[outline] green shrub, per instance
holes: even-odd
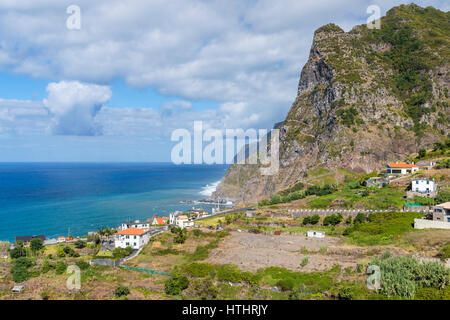
[[[115,289],[114,294],[117,297],[127,296],[130,292],[129,288],[125,286],[121,285],[120,285]]]
[[[133,248],[129,247],[123,248],[118,247],[114,249],[112,253],[114,258],[117,259],[125,258],[126,257],[132,254],[133,250]]]
[[[36,252],[40,250],[44,247],[43,244],[43,240],[39,238],[32,238],[30,242],[30,247],[33,252]]]
[[[193,277],[206,277],[212,274],[215,268],[210,264],[208,263],[192,263],[184,267],[184,271]]]
[[[301,263],[301,267],[304,267],[308,264],[309,260],[309,259],[310,258],[306,257],[302,259]]]
[[[450,258],[450,244],[446,244],[440,248],[439,253],[437,255],[441,260],[445,261],[445,260]]]
[[[174,273],[171,278],[166,281],[165,284],[165,293],[171,295],[177,295],[181,294],[181,292],[187,288],[189,284],[189,282],[188,278],[184,275],[180,273]]]
[[[343,218],[341,214],[339,212],[337,215],[335,214],[330,215],[325,217],[323,221],[323,225],[326,226],[330,225],[334,226],[339,224],[342,220]]]
[[[26,250],[25,248],[18,246],[13,249],[9,250],[11,251],[9,252],[12,259],[16,259],[21,257],[25,257],[27,255]]]
[[[58,275],[60,275],[66,272],[67,268],[67,264],[62,261],[58,261],[56,264],[55,269],[55,273]]]
[[[74,244],[75,248],[81,249],[86,247],[86,242],[80,239],[81,240],[77,240]]]
[[[414,258],[403,256],[383,259],[376,258],[370,263],[380,267],[381,275],[380,281],[381,287],[380,292],[389,297],[397,297],[413,299],[417,288],[428,288],[443,289],[450,284],[450,269],[446,268],[443,264],[434,261],[430,262],[421,262]]]
[[[77,261],[76,263],[76,267],[77,265],[80,269],[81,270],[85,270],[89,268],[90,266],[90,264],[86,262],[81,260],[82,261]]]

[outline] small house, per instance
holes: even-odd
[[[434,180],[426,179],[427,178],[423,178],[421,179],[415,179],[411,181],[411,191],[421,193],[428,194],[436,192],[437,186]]]
[[[311,231],[307,231],[307,237],[310,238],[325,238],[325,232],[319,231],[315,231],[309,230]]]
[[[433,206],[433,220],[446,222],[450,222],[450,202],[446,202],[444,203]]]
[[[148,228],[150,227],[150,223],[146,221],[134,220],[136,221],[129,221],[122,223],[120,227],[119,228],[120,230],[124,230],[128,228],[149,229]]]
[[[164,225],[168,222],[169,218],[167,217],[160,218],[158,217],[154,217],[152,223],[152,225]]]
[[[134,249],[139,249],[146,244],[150,237],[150,230],[145,230],[141,228],[136,228],[132,227],[120,231],[114,234],[114,242],[115,248],[123,248],[130,247]]]
[[[13,287],[12,292],[15,293],[21,293],[23,291],[24,287],[23,285],[17,285]]]
[[[246,217],[249,218],[253,218],[255,216],[256,210],[253,208],[249,208],[251,209],[247,209],[245,212]]]
[[[420,168],[419,166],[411,163],[403,162],[399,162],[401,163],[388,163],[387,166],[387,174],[403,174],[401,175],[417,172]]]
[[[420,161],[415,164],[418,165],[421,169],[425,169],[427,170],[432,169],[435,165],[436,163],[437,162],[429,160],[431,161]]]
[[[194,224],[194,222],[190,220],[189,219],[187,215],[180,215],[176,217],[175,225],[183,229],[187,227],[192,227]]]
[[[386,179],[382,177],[370,177],[363,182],[363,185],[367,187],[376,187],[380,188],[383,187],[384,184],[389,184],[389,181]]]

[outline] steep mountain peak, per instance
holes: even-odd
[[[402,5],[389,10],[381,20],[381,29],[370,29],[365,25],[356,26],[347,33],[334,24],[328,24],[315,31],[309,58],[302,70],[299,82],[297,96],[284,122],[280,123],[280,170],[276,176],[260,176],[256,165],[234,165],[221,182],[216,195],[227,196],[242,202],[257,201],[300,181],[307,171],[320,166],[333,170],[340,168],[362,172],[367,172],[384,167],[386,162],[399,160],[423,147],[428,146],[449,136],[449,50],[450,14],[430,7],[425,8],[415,5]]]

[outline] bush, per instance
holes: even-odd
[[[47,260],[49,259],[45,259],[43,263],[41,271],[42,273],[46,273],[52,269],[54,268],[53,264],[52,264]]]
[[[217,297],[218,293],[218,289],[214,286],[213,281],[209,278],[205,278],[207,279],[203,279],[195,281],[193,287],[194,292],[197,297],[203,300],[209,300],[214,299]]]
[[[450,244],[446,244],[440,248],[439,253],[437,255],[441,260],[445,261],[445,260],[450,258]]]
[[[314,225],[316,224],[320,221],[320,217],[317,213],[316,215],[310,216],[305,217],[302,222],[303,225],[305,225],[309,224]]]
[[[352,288],[350,287],[341,287],[338,293],[338,298],[341,300],[352,300],[355,298],[355,294]]]
[[[114,292],[114,295],[117,297],[127,296],[130,292],[129,288],[125,286],[121,285],[117,287]]]
[[[355,218],[353,223],[355,224],[359,223],[363,223],[366,222],[367,216],[362,213],[358,213],[356,217]]]
[[[90,266],[90,264],[84,261],[77,261],[76,264],[80,269],[81,270],[85,270],[89,268]]]
[[[324,227],[325,226],[331,225],[334,226],[338,224],[342,221],[343,218],[341,214],[340,213],[336,215],[334,214],[333,214],[324,218],[323,223]]]
[[[165,282],[165,293],[171,295],[177,295],[181,294],[181,292],[187,288],[189,284],[189,282],[188,278],[184,275],[180,273],[174,273],[172,277]]]
[[[22,266],[14,266],[11,268],[11,272],[13,279],[14,282],[19,283],[26,281],[30,276],[30,274],[27,268]]]
[[[184,267],[184,271],[193,277],[206,277],[212,274],[214,270],[214,268],[211,264],[207,263],[193,263]]]
[[[131,247],[122,248],[118,247],[114,249],[112,253],[114,258],[119,259],[124,258],[132,254],[133,250]]]
[[[428,288],[443,289],[450,284],[450,270],[442,264],[438,262],[421,262],[414,258],[403,256],[383,259],[375,258],[371,264],[376,265],[380,267],[381,275],[380,281],[381,287],[380,292],[389,297],[397,297],[413,299],[417,288]]]
[[[18,246],[11,250],[10,251],[10,255],[12,259],[16,259],[22,257],[26,257],[26,249],[22,247]]]
[[[33,262],[29,259],[25,257],[20,257],[16,259],[15,259],[13,263],[13,265],[10,271],[12,275],[13,279],[14,282],[19,283],[28,280],[28,279],[31,275],[31,274],[28,270],[32,265],[33,267]]]
[[[86,242],[82,240],[77,240],[74,244],[75,248],[81,249],[86,247]]]
[[[36,252],[42,249],[43,247],[43,240],[39,238],[32,238],[30,242],[30,247],[33,252]]]
[[[57,275],[60,275],[66,272],[67,268],[67,264],[62,261],[58,261],[55,268],[55,271]]]

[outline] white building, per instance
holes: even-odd
[[[133,221],[129,221],[122,223],[120,227],[119,228],[120,230],[124,230],[129,228],[148,229],[149,229],[150,225],[150,223],[148,222],[137,220]]]
[[[311,231],[307,231],[307,237],[318,238],[325,238],[325,232],[318,231],[314,231],[310,230]]]
[[[417,165],[413,164],[404,162],[399,162],[401,163],[388,163],[387,166],[387,174],[407,174],[416,172],[421,168]]]
[[[175,225],[181,228],[182,229],[187,228],[185,227],[190,227],[194,226],[194,222],[190,220],[189,220],[188,216],[184,215],[180,215],[176,217],[175,221]]]
[[[169,218],[169,222],[171,225],[175,225],[176,223],[176,217],[180,215],[181,214],[183,213],[180,211],[176,211],[172,213],[170,213]]]
[[[131,227],[120,231],[114,234],[115,247],[118,248],[118,247],[123,248],[130,247],[134,249],[139,249],[147,243],[150,237],[149,231],[141,228],[137,228]]]
[[[434,181],[435,180],[425,179],[416,179],[411,181],[411,190],[415,192],[424,193],[432,193],[436,191],[437,186]]]

